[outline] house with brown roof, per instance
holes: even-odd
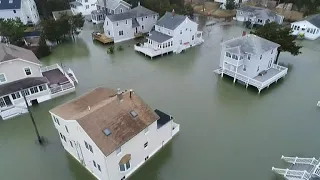
[[[50,110],[54,125],[58,132],[61,139],[61,142],[66,151],[70,154],[98,179],[105,180],[123,180],[128,178],[133,173],[152,156],[157,152],[179,132],[179,124],[173,123],[173,117],[159,110],[152,110],[133,90],[127,91],[117,91],[110,89],[101,87],[93,90],[71,101]]]
[[[75,91],[75,85],[76,79],[71,69],[66,72],[57,64],[43,68],[41,63],[32,51],[13,45],[0,43],[0,115],[2,119],[7,119],[27,112],[27,110],[23,95],[25,95],[29,105],[33,105],[67,93]]]

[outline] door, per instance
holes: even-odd
[[[136,26],[135,31],[136,34],[138,32],[138,28]]]
[[[3,99],[6,105],[7,106],[11,106],[12,104],[11,100],[10,100],[9,96],[4,96]]]

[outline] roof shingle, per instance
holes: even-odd
[[[164,16],[163,16],[158,20],[157,25],[164,27],[168,29],[173,30],[179,26],[187,17],[185,16],[180,15],[176,14],[173,15],[172,12],[166,12]]]
[[[150,33],[150,34],[147,38],[157,42],[160,43],[164,42],[172,38],[172,36],[167,35],[157,31],[153,31],[151,32]]]
[[[306,20],[315,26],[319,28],[320,28],[320,14],[315,14],[317,15],[313,15],[306,18]]]
[[[41,63],[32,51],[16,46],[15,45],[0,43],[0,63],[3,62],[19,58],[33,63],[40,64],[42,64]]]
[[[96,144],[103,153],[107,156],[119,147],[128,141],[152,123],[160,118],[156,115],[148,105],[144,103],[142,99],[134,93],[132,94],[131,99],[128,91],[122,93],[123,100],[119,101],[115,90],[100,87],[76,99],[59,106],[51,110],[50,112],[66,120],[77,120],[80,125],[89,136]],[[107,136],[103,133],[104,128],[110,130],[111,134]],[[137,113],[137,117],[133,117],[129,112],[134,111]]]
[[[13,0],[12,3],[9,3],[9,0],[1,0],[0,6],[0,10],[16,9],[20,9],[21,7],[21,0]]]

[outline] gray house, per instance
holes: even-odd
[[[245,22],[247,21],[251,22],[252,25],[258,24],[259,25],[265,25],[266,23],[275,22],[279,24],[282,24],[284,17],[273,12],[268,9],[257,7],[248,6],[244,6],[237,9],[236,18],[237,21]]]
[[[42,67],[41,63],[32,51],[19,47],[13,45],[0,43],[0,115],[2,119],[7,119],[21,114],[27,112],[26,105],[22,96],[25,95],[29,105],[37,104],[55,97],[57,97],[67,93],[75,91],[75,83],[77,80],[71,69],[65,71],[57,64],[52,66]]]
[[[91,12],[91,18],[93,23],[95,24],[99,23],[103,23],[106,15],[118,14],[122,13],[127,12],[131,9],[131,5],[128,3],[122,0],[97,0],[96,5],[97,10],[95,10]]]
[[[278,50],[277,50],[280,45],[270,41],[262,38],[255,35],[248,35],[229,40],[221,43],[222,47],[220,59],[220,68],[214,71],[223,77],[224,74],[233,77],[234,81],[239,80],[247,86],[251,85],[258,88],[259,92],[264,88],[267,87],[274,82],[283,77],[287,74],[287,68],[281,66],[274,63],[277,55]]]
[[[159,16],[158,13],[155,12],[144,7],[139,4],[138,6],[132,9],[127,12],[118,14],[110,15],[106,16],[106,18],[104,24],[104,34],[108,37],[114,40],[115,43],[127,40],[132,39],[137,35],[141,33],[146,33],[150,32],[153,27],[156,23]]]

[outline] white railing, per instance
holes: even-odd
[[[239,60],[234,59],[229,57],[225,57],[224,60],[224,61],[228,62],[228,63],[233,65],[237,67],[238,67],[242,65],[243,65],[243,59]]]
[[[64,72],[62,68],[60,68],[62,67],[57,64],[55,64],[53,65],[42,67],[40,68],[41,72],[44,72],[56,69],[58,69],[63,73]]]
[[[318,160],[317,160],[314,158],[306,158],[292,157],[288,157],[282,156],[281,159],[289,163],[296,164],[305,164],[316,165],[318,164]]]
[[[311,178],[311,174],[306,171],[302,171],[294,170],[284,169],[276,168],[272,167],[272,171],[273,171],[278,174],[282,175],[287,178],[292,178],[308,180]]]
[[[71,71],[70,67],[67,71],[67,73],[73,74],[72,75],[72,76],[76,82],[76,83],[80,83],[79,82],[74,73],[72,69]]]
[[[75,87],[74,86],[72,83],[68,83],[66,84],[55,87],[51,87],[50,90],[52,94],[58,93]]]
[[[313,174],[318,175],[316,176],[320,177],[320,170],[319,166],[314,170]]]
[[[226,69],[223,69],[222,72],[230,76],[235,77],[240,80],[246,83],[247,84],[249,84],[254,86],[258,88],[261,88],[263,84],[263,83],[259,81],[252,78],[251,78],[239,73]]]

